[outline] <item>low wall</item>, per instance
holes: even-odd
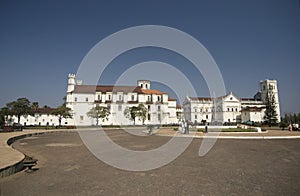
[[[23,157],[18,161],[6,167],[0,168],[0,177],[5,177],[16,173],[20,171],[24,168],[23,163],[24,158],[25,160],[25,156],[23,153]],[[11,138],[7,139],[6,144],[12,149],[10,150],[14,150],[11,145],[13,143],[17,140],[32,136],[47,133],[55,132],[70,131],[68,130],[48,130],[46,131],[44,130],[40,132],[25,133],[27,132],[16,132],[16,133],[21,135],[12,136]],[[16,151],[20,153],[20,152],[16,150]]]
[[[21,161],[13,165],[9,166],[5,168],[1,168],[0,171],[0,175],[1,179],[3,177],[9,176],[18,172],[22,170],[24,166],[23,165],[23,161],[25,157],[21,160]]]

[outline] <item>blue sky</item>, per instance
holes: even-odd
[[[130,27],[140,25],[163,25],[176,28],[189,34],[197,39],[208,49],[221,70],[227,91],[232,91],[239,97],[251,97],[257,92],[259,80],[268,79],[277,79],[279,88],[282,114],[286,112],[300,112],[300,13],[299,0],[271,0],[185,1],[39,1],[0,1],[0,64],[1,68],[0,87],[1,92],[0,101],[0,107],[11,101],[21,97],[26,97],[43,105],[55,107],[61,104],[66,90],[68,73],[75,73],[83,58],[92,47],[104,38],[117,31]],[[179,68],[197,87],[198,96],[208,96],[208,90],[202,77],[195,73],[192,65],[185,59],[171,52],[157,48],[145,48],[128,51],[114,60],[105,71],[105,75],[100,80],[100,84],[113,84],[120,74],[129,67],[140,62],[152,60],[166,62]],[[161,90],[169,90],[163,86]],[[160,87],[157,83],[153,87]]]

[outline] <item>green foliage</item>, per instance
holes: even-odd
[[[26,98],[19,98],[17,100],[6,104],[6,114],[4,115],[9,115],[13,116],[13,115],[17,117],[18,119],[18,123],[20,123],[20,120],[21,116],[33,115],[33,112],[32,107],[29,100]]]
[[[274,125],[278,122],[276,108],[275,97],[271,90],[267,92],[266,101],[266,107],[265,114],[264,118],[266,123],[270,126]]]
[[[35,111],[39,108],[39,103],[37,102],[33,102],[31,108],[32,106],[32,110]]]
[[[137,106],[127,107],[124,111],[124,116],[129,119],[133,121],[135,126],[135,122],[136,118],[137,118],[143,122],[143,124],[146,119],[147,112],[147,108],[143,105],[145,104],[140,104]]]
[[[283,130],[289,125],[285,122],[283,121],[281,121],[279,125],[279,127]]]
[[[108,120],[108,116],[110,115],[110,111],[109,111],[108,107],[101,106],[97,106],[95,107],[94,107],[88,112],[87,113],[88,116],[92,118],[95,118],[96,120],[97,125],[98,127],[99,119],[102,119],[102,123],[103,122],[106,120]]]
[[[6,125],[5,124],[7,116],[9,113],[9,111],[7,107],[3,107],[2,109],[1,107],[0,114],[0,126]]]
[[[63,105],[57,108],[56,108],[52,111],[52,115],[54,115],[58,117],[59,122],[59,126],[61,126],[61,122],[63,118],[71,118],[72,116],[71,111],[72,110],[64,105],[66,104],[63,104]]]
[[[283,119],[282,117],[282,121],[288,124],[292,124],[295,123],[300,124],[300,113],[296,114],[297,113],[286,113],[284,117]]]

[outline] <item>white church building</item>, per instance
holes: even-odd
[[[76,80],[76,76],[73,74],[69,74],[68,79],[68,83],[66,99],[66,106],[72,110],[73,116],[73,124],[77,126],[90,126],[96,124],[96,120],[87,116],[87,112],[92,108],[98,105],[108,107],[111,113],[108,119],[103,122],[100,119],[101,125],[132,125],[134,122],[124,116],[124,110],[128,107],[136,106],[143,103],[147,110],[147,115],[144,124],[174,124],[178,123],[176,105],[176,99],[169,98],[167,93],[157,90],[151,89],[151,82],[148,80],[141,80],[137,81],[137,86],[114,86],[92,85],[83,85],[81,81]],[[140,126],[143,122],[136,118],[136,124]]]
[[[203,97],[191,97],[187,96],[183,104],[184,118],[188,121],[196,124],[205,122],[232,123],[236,123],[240,122],[244,123],[249,121],[256,122],[264,122],[264,115],[266,107],[266,97],[268,92],[272,91],[275,99],[276,110],[278,122],[280,122],[280,109],[278,93],[277,84],[277,80],[265,80],[260,82],[260,89],[253,98],[239,98],[231,92],[224,96],[215,98]]]

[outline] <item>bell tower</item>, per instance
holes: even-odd
[[[143,89],[148,90],[150,89],[150,80],[138,80],[137,83],[137,85]]]
[[[76,83],[75,78],[75,74],[69,74],[68,77],[68,82],[67,93],[69,93],[73,91],[74,91],[74,90]]]
[[[272,93],[274,96],[275,100],[276,110],[278,122],[280,122],[280,110],[279,97],[278,92],[277,81],[275,80],[271,80],[267,79],[263,81],[260,81],[261,99],[264,103],[266,103],[266,99],[268,92],[272,92]]]

